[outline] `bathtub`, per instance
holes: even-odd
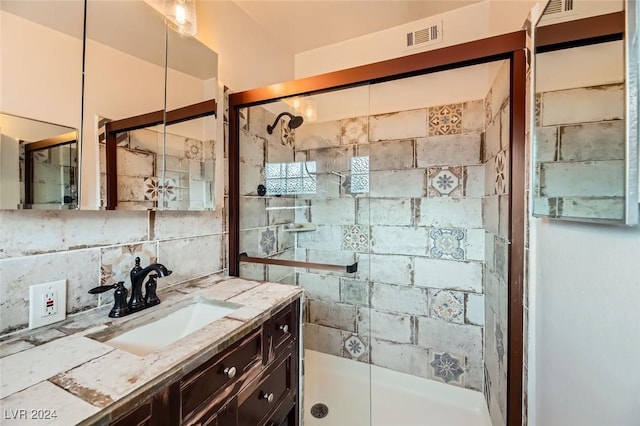
[[[305,365],[303,407],[303,426],[492,426],[482,393],[452,386],[446,384],[367,364],[310,350],[305,350]],[[311,413],[311,408],[315,405],[315,415],[327,414],[322,418],[316,418]],[[324,404],[329,409],[325,411],[323,406],[316,404]]]

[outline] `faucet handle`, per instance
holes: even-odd
[[[120,283],[111,285],[103,285],[96,287],[92,288],[87,292],[91,294],[96,294],[103,293],[110,290],[115,288],[120,284],[124,285],[124,281]]]

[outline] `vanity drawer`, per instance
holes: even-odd
[[[269,368],[257,382],[256,386],[250,386],[242,392],[239,399],[240,403],[238,410],[238,426],[255,426],[262,425],[264,421],[268,419],[281,404],[283,400],[292,395],[292,377],[291,372],[292,360],[291,356],[287,356],[273,364],[275,368]]]
[[[271,358],[279,356],[292,340],[296,330],[297,324],[297,320],[294,309],[289,305],[273,316],[269,323],[269,334],[271,345],[272,354]]]
[[[250,380],[250,377],[243,377],[252,367],[262,362],[262,331],[258,329],[226,350],[223,355],[216,356],[191,373],[181,380],[181,405],[182,419],[186,419],[203,404],[215,397],[217,392],[240,379]]]

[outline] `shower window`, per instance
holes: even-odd
[[[366,193],[369,191],[369,156],[363,156],[361,157],[353,157],[351,160],[351,194]]]
[[[274,163],[266,163],[266,187],[267,195],[284,195],[307,194],[312,194],[316,193],[316,161],[308,161],[306,162]]]

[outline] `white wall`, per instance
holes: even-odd
[[[261,28],[243,11],[231,1],[198,0],[197,4],[198,24],[198,34],[196,38],[219,54],[219,71],[218,78],[233,91],[237,92],[294,79],[294,63],[293,56],[275,43],[265,30]]]
[[[637,426],[640,421],[640,374],[637,369],[640,355],[640,229],[561,222],[533,218],[536,229],[536,311],[536,374],[530,378],[536,381],[536,405],[529,410],[535,410],[536,424],[542,426],[563,426],[570,425],[593,426],[611,425],[620,426]]]
[[[295,56],[295,77],[300,78],[376,62],[463,43],[509,32],[520,30],[530,10],[537,2],[536,0],[487,0],[438,15],[327,46],[300,53]],[[442,20],[443,41],[421,49],[407,50],[405,46],[406,33],[424,27],[422,26]]]

